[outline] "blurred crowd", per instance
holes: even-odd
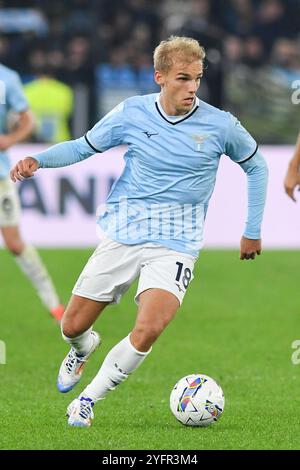
[[[152,79],[152,50],[160,40],[172,34],[183,34],[197,38],[207,51],[206,71],[202,86],[201,96],[213,105],[230,108],[238,112],[244,111],[246,90],[258,92],[256,80],[277,85],[276,96],[281,95],[283,89],[290,89],[294,80],[300,79],[300,0],[69,0],[64,2],[55,0],[0,0],[0,62],[18,70],[25,84],[42,75],[50,76],[73,88],[78,85],[85,85],[88,91],[87,98],[89,104],[88,121],[92,122],[119,100],[129,95],[157,91]],[[267,141],[273,139],[273,130],[270,135],[263,135]],[[262,106],[261,97],[258,93],[257,106]],[[253,118],[245,117],[251,128]],[[251,100],[251,106],[255,108],[255,100]],[[263,87],[261,93],[265,95]]]

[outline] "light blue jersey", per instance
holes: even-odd
[[[0,134],[7,134],[7,123],[9,110],[18,113],[28,110],[28,103],[24,95],[21,82],[18,74],[14,71],[1,64],[0,65]],[[10,169],[10,165],[8,156],[6,152],[0,150],[0,179],[6,178]]]
[[[36,156],[41,167],[64,166],[81,160],[97,152],[101,152],[124,143],[129,147],[124,157],[126,164],[123,172],[112,188],[107,200],[106,209],[100,217],[99,223],[109,237],[122,243],[131,244],[150,242],[165,246],[171,249],[197,256],[203,242],[203,227],[209,201],[214,188],[219,161],[222,154],[226,154],[234,161],[240,164],[248,176],[249,188],[248,218],[244,235],[250,238],[260,238],[260,228],[265,198],[267,169],[264,160],[258,151],[256,142],[231,114],[220,110],[196,98],[193,109],[183,116],[167,116],[160,105],[158,94],[128,98],[110,112],[89,131],[84,138],[56,146]]]

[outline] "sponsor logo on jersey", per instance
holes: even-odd
[[[144,131],[141,133],[145,134],[148,138],[150,138],[155,135],[158,135],[158,133],[152,133],[148,131]]]

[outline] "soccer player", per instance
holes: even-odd
[[[284,187],[287,194],[295,203],[296,199],[294,195],[294,191],[298,186],[298,192],[300,189],[300,133],[299,133],[293,158],[291,159],[284,182]]]
[[[34,126],[34,120],[27,103],[18,74],[14,71],[0,64],[0,86],[1,90],[0,109],[0,230],[6,247],[13,254],[18,265],[34,286],[42,302],[56,320],[60,321],[64,311],[63,307],[60,303],[55,289],[48,273],[38,254],[34,248],[24,242],[19,231],[20,205],[17,192],[9,177],[9,172],[10,166],[8,156],[6,151],[15,144],[22,141],[31,134]],[[15,127],[7,131],[7,126],[10,113],[14,113],[17,123]]]
[[[101,341],[99,335],[92,330],[93,323],[106,306],[117,302],[135,279],[140,277],[135,299],[138,305],[137,317],[132,331],[109,351],[96,377],[68,407],[68,423],[73,426],[89,427],[93,418],[93,406],[138,368],[150,353],[153,344],[169,323],[182,303],[186,290],[191,282],[194,263],[202,246],[204,220],[214,185],[220,157],[224,152],[245,171],[248,179],[248,216],[244,233],[241,239],[240,258],[248,260],[261,253],[261,225],[266,193],[267,167],[255,141],[233,116],[200,100],[196,95],[203,72],[204,50],[195,39],[173,36],[158,45],[154,53],[155,82],[161,87],[161,93],[129,98],[112,110],[81,138],[56,145],[42,153],[20,160],[11,171],[11,179],[15,181],[32,176],[38,168],[58,167],[72,164],[121,144],[127,144],[125,169],[112,188],[107,200],[107,207],[98,221],[106,235],[97,248],[80,275],[62,321],[62,336],[72,348],[60,366],[57,384],[60,392],[68,392],[79,382],[84,365]]]

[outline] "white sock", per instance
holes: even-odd
[[[65,341],[75,349],[78,356],[84,356],[90,352],[92,347],[94,343],[92,335],[91,336],[92,327],[91,327],[79,336],[72,338],[65,336],[63,332],[62,331],[62,336]]]
[[[40,257],[35,249],[31,246],[26,245],[23,251],[20,255],[15,256],[16,261],[20,268],[23,272],[29,279],[35,288],[42,302],[48,310],[55,308],[60,304],[59,299],[50,277]]]
[[[116,387],[120,383],[127,379],[132,372],[137,369],[151,351],[152,347],[148,352],[138,352],[131,343],[128,335],[112,349],[110,351],[107,355],[99,371],[93,380],[84,390],[80,395],[81,396],[91,398],[95,402],[105,397],[108,392]]]

